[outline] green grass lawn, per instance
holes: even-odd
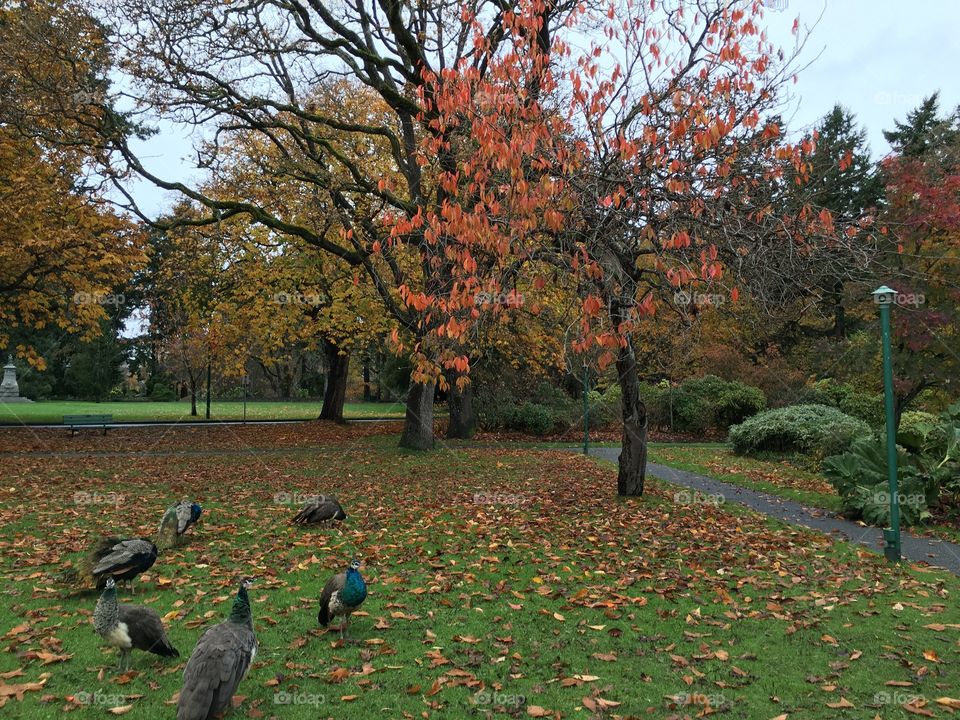
[[[116,421],[155,421],[202,420],[205,416],[205,404],[198,403],[198,418],[190,417],[190,401],[162,402],[140,401],[106,402],[43,401],[34,403],[0,404],[0,424],[43,423],[60,423],[65,414],[112,414]],[[312,419],[318,417],[323,402],[288,402],[248,401],[246,408],[247,420]],[[396,403],[361,403],[345,403],[344,414],[346,418],[404,417],[404,405]],[[243,401],[214,401],[211,405],[211,420],[243,420]]]
[[[803,469],[786,459],[759,459],[734,455],[729,446],[721,443],[707,444],[695,444],[679,443],[661,444],[651,443],[648,458],[652,462],[705,475],[740,486],[769,493],[808,505],[837,512],[841,509],[840,500],[822,474]]]
[[[142,455],[134,439],[126,456],[94,457],[81,453],[55,458],[5,454],[0,497],[0,638],[0,687],[26,685],[21,700],[9,696],[2,714],[10,718],[105,717],[110,707],[132,706],[130,717],[171,718],[184,664],[202,631],[227,616],[239,575],[260,577],[251,594],[260,650],[236,697],[232,717],[302,719],[561,717],[565,718],[694,717],[705,714],[734,718],[907,718],[918,708],[942,719],[953,715],[936,699],[960,696],[960,579],[938,571],[888,567],[878,556],[729,506],[673,505],[671,487],[655,480],[647,497],[625,501],[615,498],[615,474],[610,465],[553,450],[465,448],[417,454],[400,451],[393,435],[359,437],[346,427],[328,446],[250,451],[237,447],[212,456]],[[132,673],[115,675],[116,655],[102,647],[89,622],[97,594],[79,594],[59,576],[98,532],[150,536],[168,502],[184,495],[200,500],[206,512],[184,546],[161,555],[132,598],[164,615],[179,661],[135,653]],[[356,556],[362,558],[371,594],[350,626],[356,643],[343,645],[317,625],[317,596],[325,580]],[[338,529],[304,529],[289,525],[298,494],[337,492],[351,518]]]
[[[841,511],[840,498],[822,474],[798,467],[802,459],[795,462],[788,458],[759,458],[736,456],[726,444],[652,444],[649,450],[649,461],[704,475],[736,485],[760,491],[799,502],[810,507],[820,508],[836,513]],[[939,537],[955,542],[960,542],[960,531],[948,525],[930,523],[909,527],[911,532]]]

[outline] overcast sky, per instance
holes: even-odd
[[[890,150],[881,133],[919,104],[923,97],[940,90],[942,111],[960,105],[960,0],[916,0],[906,3],[893,0],[767,0],[772,5],[788,4],[785,10],[766,10],[766,17],[770,38],[775,44],[788,48],[794,43],[790,30],[795,18],[812,30],[801,59],[812,64],[800,73],[788,117],[790,131],[797,132],[815,123],[838,102],[852,110],[866,129],[873,154],[879,159]],[[176,128],[163,127],[160,134],[140,147],[148,168],[171,180],[193,179],[189,134]],[[169,207],[172,196],[142,182],[133,191],[145,211],[154,215]]]

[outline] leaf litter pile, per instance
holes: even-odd
[[[153,437],[114,436],[101,456],[65,438],[44,438],[30,453],[3,452],[0,631],[0,705],[4,717],[174,717],[183,668],[201,632],[228,616],[238,576],[258,576],[250,594],[260,651],[233,701],[232,717],[269,718],[694,718],[841,718],[960,717],[960,584],[954,576],[920,568],[888,568],[878,556],[726,506],[672,504],[672,488],[657,483],[643,499],[617,500],[612,466],[560,451],[491,448],[405,453],[381,430],[312,423],[299,428],[311,449],[293,446],[297,426],[203,446],[192,428],[173,431],[160,446]],[[201,502],[205,513],[184,544],[166,551],[121,599],[156,609],[181,656],[170,660],[135,652],[131,671],[117,675],[115,651],[102,646],[90,623],[97,593],[79,586],[71,571],[98,534],[152,537],[165,507],[184,496]],[[353,557],[361,558],[370,596],[350,624],[353,644],[317,624],[317,597],[327,577],[344,569]],[[302,528],[289,523],[304,495],[335,492],[351,517],[335,528]],[[64,455],[47,454],[58,442]]]

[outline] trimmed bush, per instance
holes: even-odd
[[[722,391],[714,403],[714,413],[716,426],[720,429],[725,430],[732,426],[743,422],[747,419],[766,409],[766,398],[760,389],[737,382],[727,383],[727,388]]]
[[[699,394],[696,390],[700,388],[690,389],[686,383],[674,390],[672,396],[673,418],[673,429],[680,432],[701,433],[714,425],[714,407],[712,401],[706,396]]]
[[[725,430],[730,426],[741,422],[766,408],[766,398],[761,390],[736,381],[727,381],[712,375],[687,380],[673,391],[673,429],[683,432],[703,432],[712,427]],[[671,399],[668,390],[666,399],[667,403],[667,424],[669,424],[669,403]]]
[[[505,423],[507,429],[538,435],[545,435],[552,431],[555,423],[555,416],[549,407],[537,403],[526,402],[513,408]]]
[[[884,423],[884,404],[882,394],[866,393],[857,391],[853,391],[841,399],[838,405],[839,409],[846,414],[864,421],[874,428],[882,427]]]
[[[823,405],[795,405],[762,412],[729,429],[729,439],[736,453],[742,455],[768,451],[782,453],[798,452],[820,458],[845,452],[856,438],[870,435],[870,427],[863,421],[849,416],[835,408]]]

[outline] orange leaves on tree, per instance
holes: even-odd
[[[584,315],[588,317],[598,314],[603,307],[603,303],[601,299],[595,295],[591,294],[584,299],[582,304]]]

